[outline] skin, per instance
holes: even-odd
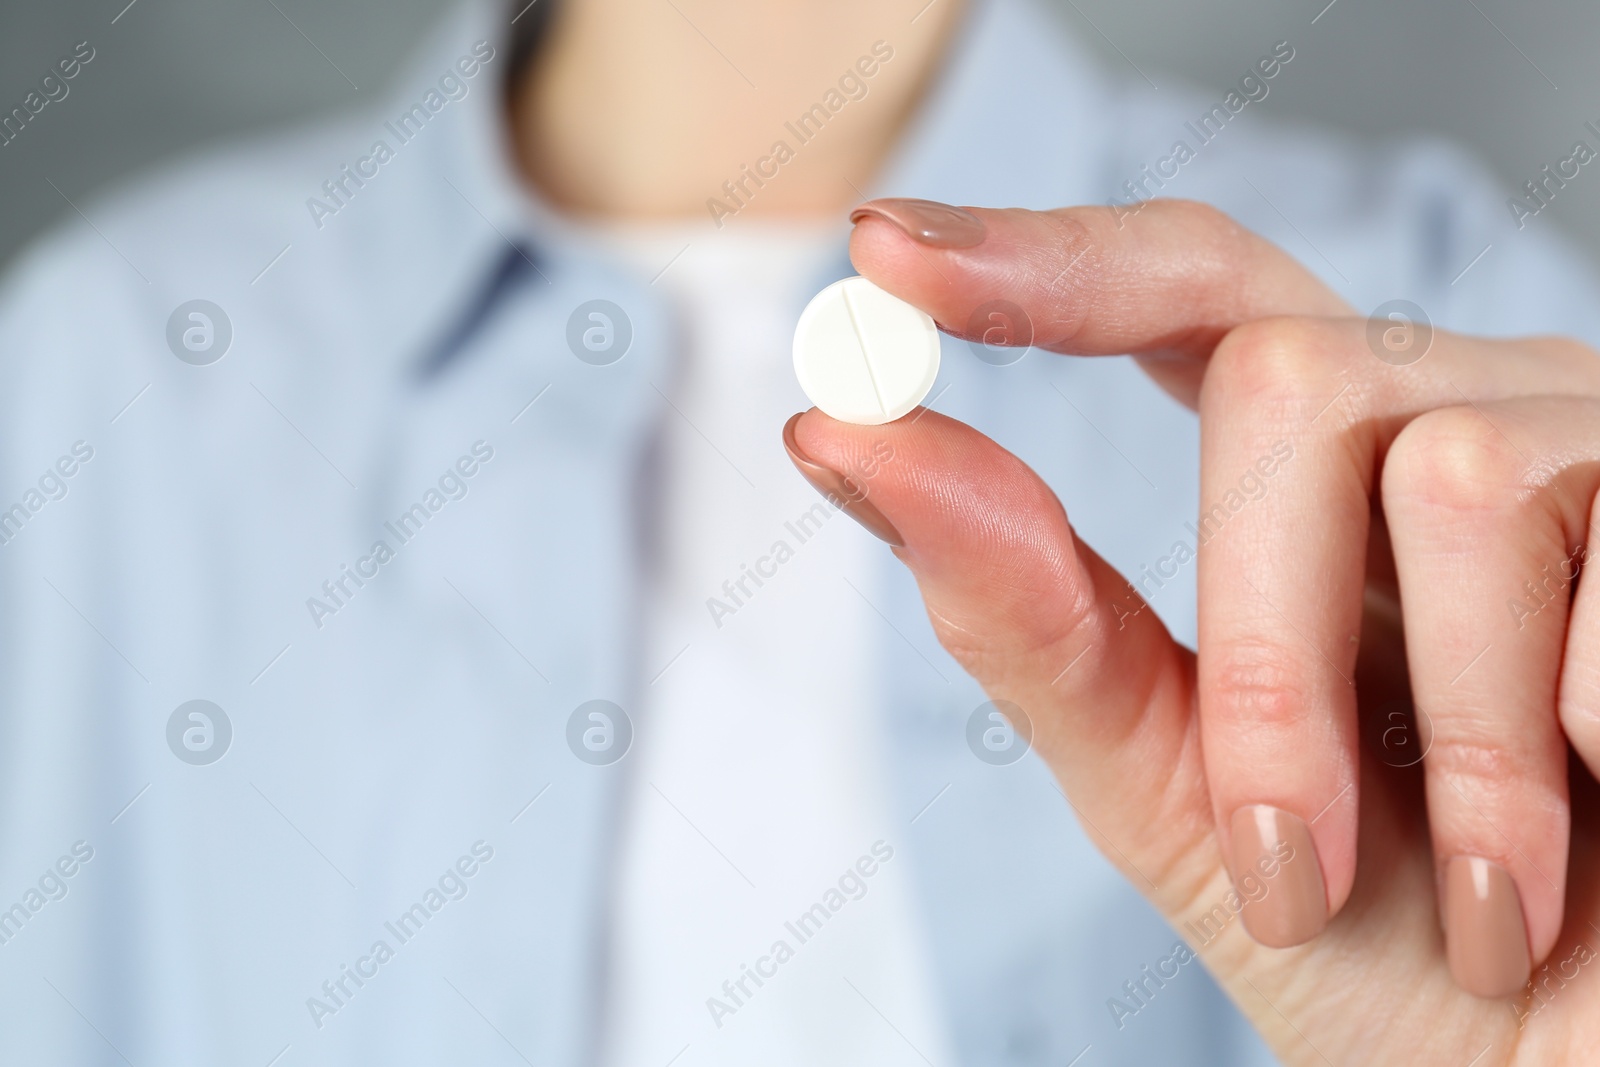
[[[512,112],[515,152],[525,174],[546,198],[575,214],[640,219],[706,216],[705,201],[782,138],[795,143],[782,124],[804,112],[880,39],[893,48],[894,56],[871,77],[866,97],[851,102],[755,197],[742,215],[834,221],[859,200],[932,77],[964,8],[958,0],[940,0],[911,22],[918,9],[903,0],[765,0],[759,4],[714,0],[569,0],[559,7],[546,49],[514,95]]]
[[[1441,933],[1435,871],[1454,854],[1484,856],[1509,869],[1520,891],[1534,958],[1557,966],[1600,942],[1600,872],[1596,865],[1600,594],[1580,583],[1571,606],[1559,596],[1519,627],[1504,602],[1588,536],[1600,473],[1600,354],[1559,338],[1493,342],[1437,333],[1425,359],[1400,368],[1373,358],[1362,321],[1284,254],[1203,205],[1162,201],[1119,226],[1107,208],[1040,212],[978,210],[990,236],[974,249],[931,251],[876,218],[858,223],[850,246],[858,269],[943,322],[963,322],[977,304],[1004,296],[1029,315],[1037,346],[1080,357],[1133,351],[1201,415],[1202,501],[1218,498],[1277,440],[1291,440],[1295,459],[1199,553],[1199,656],[1174,642],[1152,611],[1131,611],[1126,581],[1075,536],[1062,505],[1030,469],[974,429],[929,411],[883,427],[851,427],[811,411],[794,430],[801,449],[826,466],[849,471],[885,439],[898,459],[870,483],[871,501],[899,531],[939,640],[990,693],[1027,711],[1038,748],[1097,844],[1180,930],[1228,895],[1227,816],[1240,803],[1269,803],[1310,816],[1334,917],[1320,936],[1289,950],[1258,946],[1236,921],[1199,954],[1286,1063],[1467,1064],[1583,1063],[1600,1032],[1600,983],[1572,963],[1541,1001],[1473,997],[1454,982]],[[1434,740],[1423,765],[1396,769],[1374,758],[1375,712],[1396,698],[1413,699],[1431,719]]]
[[[1201,418],[1201,500],[1217,501],[1278,441],[1292,441],[1295,458],[1199,552],[1199,655],[1178,645],[1107,564],[1075,535],[1062,504],[1029,468],[974,429],[929,411],[878,428],[841,425],[812,410],[794,430],[802,450],[833,470],[855,470],[887,439],[898,459],[871,481],[871,499],[906,541],[895,553],[916,575],[938,638],[989,693],[1027,710],[1038,749],[1105,854],[1180,928],[1226,896],[1229,813],[1242,804],[1273,804],[1309,819],[1333,917],[1320,936],[1288,950],[1261,947],[1235,921],[1199,954],[1285,1063],[1495,1064],[1581,1063],[1600,1039],[1600,981],[1587,966],[1540,997],[1476,998],[1453,981],[1441,929],[1438,872],[1452,855],[1488,857],[1516,881],[1533,959],[1570,976],[1577,945],[1599,948],[1600,592],[1578,581],[1521,619],[1505,606],[1590,538],[1600,480],[1600,355],[1564,339],[1483,340],[1437,332],[1425,359],[1398,367],[1374,358],[1362,319],[1285,254],[1203,205],[1158,201],[1122,223],[1096,207],[1044,213],[974,209],[989,234],[976,248],[930,250],[873,216],[857,224],[850,251],[858,271],[945,323],[965,323],[977,304],[1003,297],[1029,315],[1036,345],[1072,358],[1129,353]],[[855,202],[927,86],[960,10],[945,0],[908,25],[905,3],[588,0],[567,5],[545,55],[513,97],[515,154],[540,193],[575,214],[635,219],[704,216],[704,202],[878,38],[896,49],[870,89],[750,203],[755,216],[833,219]],[[1423,763],[1398,769],[1374,756],[1391,701],[1413,701],[1433,726]]]

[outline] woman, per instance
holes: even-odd
[[[1027,2],[744,6],[586,2],[463,11],[381,103],[338,124],[167,174],[24,260],[3,298],[7,451],[19,485],[80,435],[97,457],[8,528],[9,785],[7,859],[30,863],[83,839],[82,891],[14,923],[6,1038],[19,1052],[180,1063],[295,1055],[312,1062],[1237,1063],[1272,1052],[1287,1062],[1575,1063],[1595,1024],[1584,970],[1594,935],[1592,607],[1578,580],[1595,489],[1595,355],[1575,342],[1471,338],[1549,330],[1598,337],[1592,279],[1558,244],[1508,227],[1498,196],[1445,152],[1411,147],[1379,162],[1271,124],[1267,101],[1306,43],[1268,39],[1230,93],[1150,95],[1098,75]],[[788,333],[807,295],[843,273],[850,265],[975,343],[951,342],[929,408],[885,427],[847,427],[804,408],[788,363]],[[1368,311],[1395,299],[1421,305],[1444,329]],[[1214,974],[1262,1039],[1250,1040],[1195,963]],[[837,508],[892,545],[908,574]]]

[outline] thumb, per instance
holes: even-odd
[[[1125,579],[1077,538],[1057,497],[1029,467],[976,430],[924,408],[885,426],[860,426],[839,422],[814,409],[791,419],[783,432],[792,460],[813,485],[887,542],[914,574],[939,641],[996,701],[1013,703],[1026,720],[1011,723],[1052,767],[1069,800],[1103,852],[1170,917],[1197,897],[1220,871],[1195,719],[1195,657],[1176,642]]]

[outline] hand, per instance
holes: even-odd
[[[1119,227],[1109,209],[961,211],[888,200],[858,211],[850,253],[860,272],[947,324],[963,324],[980,303],[1004,298],[1031,318],[1035,346],[1080,357],[1128,353],[1201,416],[1201,507],[1218,505],[1199,555],[1199,654],[1177,645],[1127,581],[1076,537],[1059,500],[1027,466],[973,429],[929,411],[880,427],[847,426],[812,410],[790,423],[785,436],[814,484],[837,490],[840,471],[877,470],[849,503],[913,571],[939,639],[992,696],[1024,710],[1038,749],[1101,850],[1170,918],[1286,1063],[1551,1064],[1592,1058],[1600,1033],[1600,881],[1600,788],[1600,591],[1577,581],[1600,484],[1600,355],[1568,340],[1493,341],[1435,332],[1425,359],[1399,367],[1374,356],[1365,321],[1282,252],[1204,205],[1156,201]],[[1421,764],[1397,769],[1372,756],[1412,703],[1431,746]],[[1271,491],[1236,509],[1227,495],[1254,475]],[[898,458],[888,467],[867,462],[884,439]]]

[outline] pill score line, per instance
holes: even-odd
[[[881,414],[888,416],[888,407],[879,384],[874,363],[874,354],[868,344],[866,332],[861,328],[854,301],[851,297],[849,287],[844,287],[840,292],[856,338],[861,347],[866,371],[873,388]]]

